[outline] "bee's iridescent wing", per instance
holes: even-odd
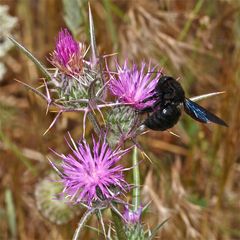
[[[207,123],[211,122],[214,123],[224,126],[228,126],[224,121],[215,115],[191,100],[186,98],[184,102],[184,108],[185,112],[189,115],[194,119],[200,122]]]

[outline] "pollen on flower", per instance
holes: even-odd
[[[83,64],[83,60],[85,49],[85,45],[82,43],[75,41],[74,39],[67,29],[64,29],[59,32],[57,40],[55,49],[51,56],[51,62],[55,67],[59,69],[63,72],[67,74],[74,75],[78,74],[82,72]]]
[[[116,199],[121,192],[125,192],[130,188],[124,178],[123,173],[124,169],[122,165],[117,164],[123,155],[129,151],[129,149],[124,150],[118,149],[112,150],[108,145],[106,141],[106,135],[102,139],[96,140],[92,137],[93,145],[92,149],[84,139],[76,144],[70,136],[73,147],[68,144],[72,152],[66,155],[62,154],[56,154],[62,158],[62,166],[61,181],[64,186],[64,194],[73,201],[77,203],[79,202],[86,203],[91,206],[95,201],[111,200]],[[118,189],[118,191],[114,191],[114,189]],[[55,169],[57,168],[53,165]]]
[[[162,74],[161,71],[154,75],[154,70],[156,73],[155,67],[151,68],[149,63],[148,68],[145,62],[143,62],[140,68],[135,64],[132,65],[132,67],[128,67],[128,63],[126,60],[122,68],[117,62],[116,65],[116,73],[112,74],[109,70],[110,79],[109,84],[109,88],[112,94],[116,96],[120,102],[128,103],[134,108],[140,110],[151,105],[154,102],[150,101],[144,104],[143,100],[151,96],[154,89],[158,81]]]

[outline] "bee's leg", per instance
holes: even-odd
[[[161,102],[163,102],[161,98],[158,98],[158,100],[154,102],[153,106],[151,107],[155,109],[156,107],[160,105],[161,107]]]
[[[147,107],[146,107],[138,111],[141,113],[149,113],[153,112],[154,108],[151,106]]]
[[[154,100],[158,97],[158,94],[156,93],[151,96],[146,98],[142,101],[141,102],[141,103],[145,103],[149,101]]]
[[[155,104],[154,102],[153,106],[149,106],[144,108],[139,111],[141,113],[149,113],[154,111]],[[151,96],[147,98],[146,98],[142,101],[139,103],[145,103],[149,101],[155,100],[159,98],[158,93],[156,93]],[[155,101],[158,103],[159,101],[160,100]]]

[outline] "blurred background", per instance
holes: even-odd
[[[203,125],[184,115],[173,131],[181,137],[172,136],[169,132],[150,132],[138,139],[140,143],[153,162],[145,160],[141,163],[142,197],[143,205],[151,200],[151,206],[143,219],[148,227],[171,217],[158,234],[160,239],[175,240],[197,239],[236,240],[240,238],[240,125],[240,1],[236,0],[123,0],[91,0],[91,4],[95,26],[97,43],[101,54],[119,52],[118,59],[127,57],[139,63],[144,60],[148,60],[163,67],[165,74],[179,77],[188,97],[216,91],[226,91],[225,94],[201,101],[201,105],[218,115],[228,123],[229,129],[214,125]],[[45,186],[50,192],[46,179],[51,173],[49,163],[46,156],[50,155],[49,146],[61,152],[68,151],[63,139],[68,129],[76,140],[81,134],[81,116],[72,113],[64,114],[51,131],[43,136],[56,113],[45,114],[47,104],[13,80],[18,79],[38,88],[41,76],[32,62],[16,49],[11,47],[5,36],[12,35],[48,67],[49,52],[53,51],[57,34],[61,28],[67,27],[78,40],[88,42],[88,9],[87,0],[0,0],[0,221],[0,239],[71,239],[78,220],[83,212],[71,209],[67,209],[61,212],[61,216],[54,216],[54,210],[41,199]],[[83,239],[103,239],[92,229],[86,228]],[[98,227],[97,219],[93,218],[87,224]],[[93,134],[90,126],[86,135]],[[133,181],[129,172],[128,181]],[[126,158],[126,167],[130,164]]]

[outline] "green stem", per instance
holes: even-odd
[[[117,235],[118,240],[127,240],[127,237],[125,231],[123,227],[122,221],[119,215],[111,208],[111,212],[113,221],[115,226],[115,228]]]
[[[78,224],[78,226],[74,234],[73,239],[74,240],[75,240],[79,239],[80,233],[85,224],[88,219],[95,211],[95,209],[93,208],[89,210],[84,213],[84,214],[80,220]]]
[[[113,49],[116,50],[118,49],[118,41],[116,29],[112,16],[111,9],[111,0],[103,0],[103,2],[106,12],[106,20],[107,18],[106,22],[108,26],[108,28],[111,38],[111,40],[113,44]]]
[[[178,38],[178,40],[183,41],[186,36],[189,31],[195,16],[197,15],[201,8],[204,2],[204,0],[198,0],[198,1],[195,6],[191,13],[190,12],[190,16],[191,16],[193,17],[189,17],[189,18],[185,25],[184,26],[184,27]]]
[[[5,193],[6,211],[7,218],[11,235],[13,237],[10,239],[17,239],[17,229],[16,214],[14,202],[12,192],[10,189],[6,189]]]
[[[138,160],[137,153],[137,147],[135,146],[133,150],[133,156],[132,160],[133,164],[133,182],[134,186],[133,193],[132,201],[133,205],[133,211],[137,211],[140,206],[140,176]]]
[[[198,0],[198,1],[195,6],[191,13],[190,14],[191,18],[190,16],[188,20],[185,24],[182,31],[180,33],[177,38],[178,41],[183,41],[187,35],[192,25],[194,18],[198,13],[201,9],[202,6],[204,2],[204,0]],[[167,63],[168,59],[167,57],[163,57],[161,61],[160,60],[160,65],[163,66]]]

